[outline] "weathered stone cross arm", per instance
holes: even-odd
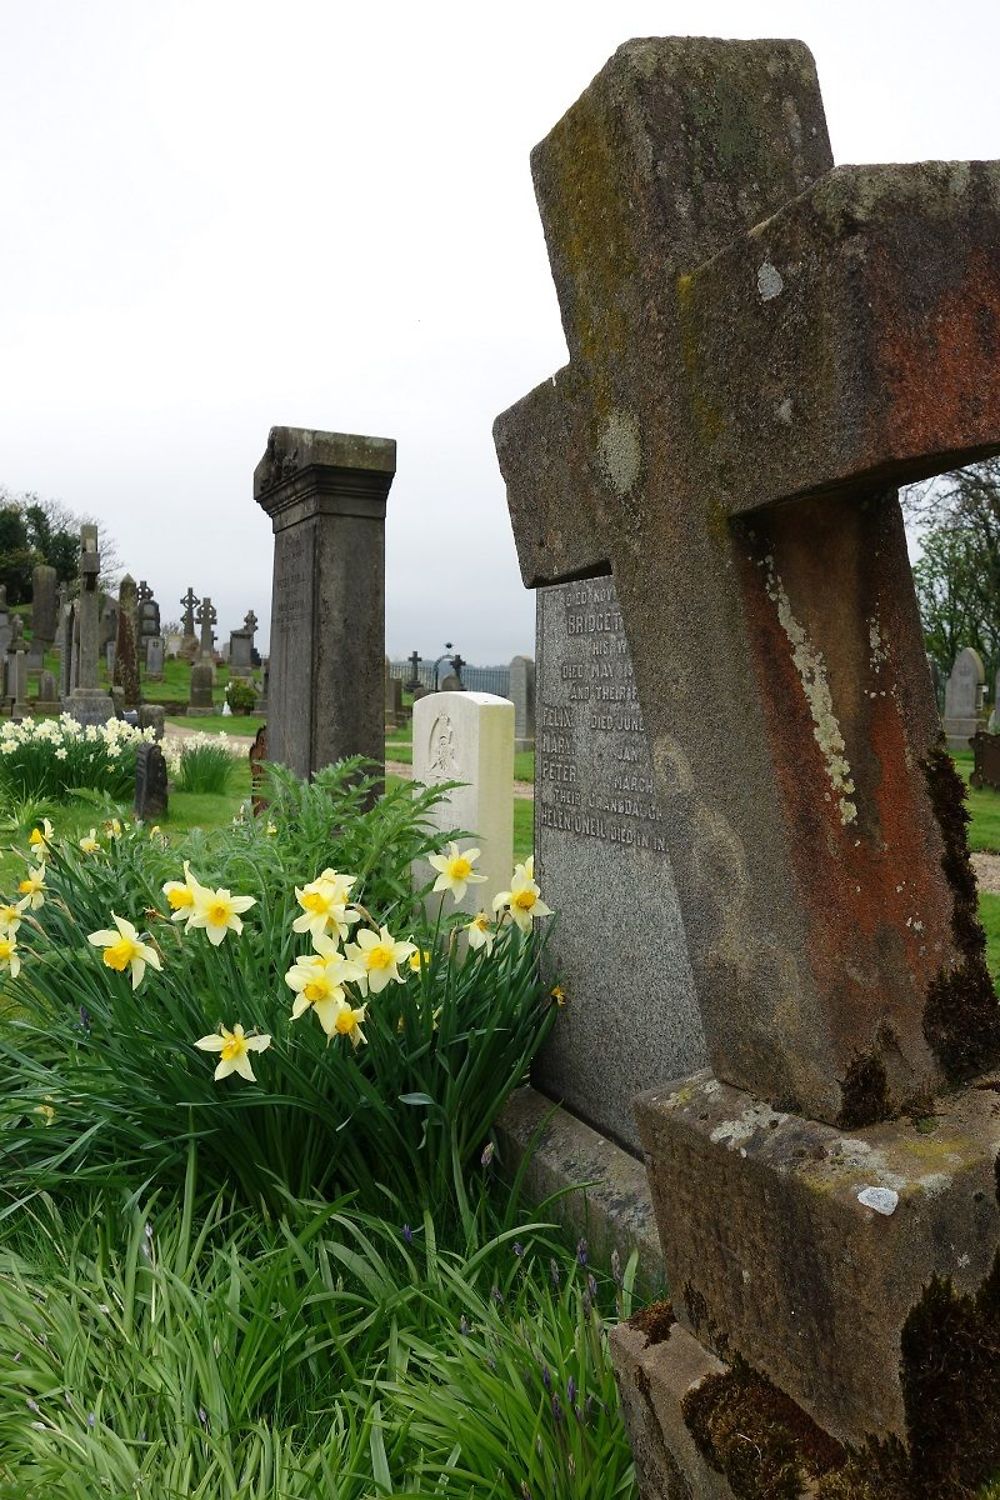
[[[985,966],[953,786],[934,756],[938,733],[894,485],[1000,449],[1000,166],[983,163],[833,169],[817,82],[807,49],[789,42],[733,43],[682,39],[627,43],[533,154],[533,170],[571,358],[565,368],[498,419],[494,431],[525,583],[530,586],[610,571],[616,578],[712,1061],[718,1076],[758,1095],[844,1125],[887,1116],[1000,1055],[1000,1018]]]
[[[1000,449],[1000,162],[929,162],[908,165],[839,167],[692,271],[670,275],[649,329],[635,329],[637,401],[601,402],[602,377],[574,361],[497,420],[497,445],[509,492],[524,580],[528,587],[608,569],[621,503],[645,486],[648,421],[669,432],[673,448],[668,462],[678,485],[664,500],[676,504],[687,487],[710,485],[713,504],[732,516],[800,496],[846,492],[862,494],[946,471]],[[652,412],[642,390],[658,375],[670,378],[673,390]],[[651,347],[644,363],[644,332],[669,327],[671,350]]]

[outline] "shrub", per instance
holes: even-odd
[[[256,1203],[355,1188],[371,1206],[388,1192],[410,1208],[463,1203],[464,1182],[508,1093],[521,1082],[552,1020],[552,1004],[537,976],[537,938],[505,920],[477,950],[455,930],[469,919],[427,915],[411,888],[410,861],[436,848],[440,836],[426,827],[426,811],[440,793],[399,786],[372,803],[374,781],[360,777],[357,762],[321,771],[310,785],[272,767],[269,818],[189,839],[182,849],[131,828],[90,854],[56,841],[49,857],[41,908],[25,914],[18,936],[23,968],[4,988],[20,1012],[0,1032],[0,1177],[11,1191],[58,1187],[74,1180],[170,1181],[183,1171],[187,1142],[196,1138],[203,1177]],[[399,982],[382,983],[373,969],[345,981],[342,998],[292,1020],[292,1005],[312,1009],[307,990],[285,982],[310,962],[310,935],[292,927],[305,916],[305,886],[328,867],[353,874],[342,937],[383,930],[416,947],[414,966],[397,950]],[[194,1044],[235,1024],[272,1039],[267,1054],[251,1059],[259,1081],[213,1078],[212,1062]],[[126,938],[112,930],[97,951],[88,938],[112,928],[115,915],[148,930],[140,942],[152,967],[133,990]],[[251,908],[218,932],[207,928],[209,903],[195,893],[216,888],[252,898]],[[172,880],[177,901],[191,899],[202,913],[191,928],[171,918],[163,887]],[[191,861],[186,887],[182,857]]]
[[[238,715],[247,715],[252,713],[255,707],[257,699],[257,694],[253,683],[245,679],[236,678],[229,681],[226,688],[225,697],[233,714]]]
[[[176,791],[222,796],[227,794],[231,782],[235,760],[246,755],[242,747],[233,744],[225,732],[218,735],[198,734],[182,740],[175,738],[168,741],[166,752],[168,767]]]
[[[110,719],[106,724],[83,726],[66,713],[58,719],[42,719],[15,723],[7,720],[0,729],[0,803],[8,805],[31,799],[66,801],[76,789],[88,789],[118,799],[130,799],[134,789],[137,746],[153,737],[153,730],[137,730],[121,720]]]

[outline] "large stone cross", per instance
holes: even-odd
[[[497,420],[495,434],[525,583],[530,587],[613,572],[632,659],[713,1067],[722,1079],[804,1114],[852,1125],[888,1116],[1000,1057],[1000,1018],[983,959],[954,774],[937,749],[939,733],[894,487],[1000,450],[1000,167],[988,162],[833,168],[814,62],[800,43],[683,40],[637,41],[622,47],[533,155],[533,172],[570,355],[569,364]],[[629,925],[609,889],[607,922]],[[628,941],[656,944],[657,933],[634,932]]]

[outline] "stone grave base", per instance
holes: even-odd
[[[946,741],[949,749],[954,750],[966,751],[970,749],[970,741],[984,726],[978,718],[961,719],[953,718],[944,718],[943,725]]]
[[[934,1102],[916,1117],[848,1131],[779,1111],[704,1072],[639,1097],[636,1109],[680,1332],[658,1347],[640,1348],[626,1330],[615,1342],[619,1376],[637,1426],[632,1439],[649,1447],[650,1404],[635,1403],[636,1371],[655,1363],[663,1397],[656,1418],[663,1442],[688,1480],[692,1500],[729,1494],[688,1471],[688,1450],[676,1434],[684,1403],[688,1430],[716,1400],[717,1431],[726,1431],[724,1404],[772,1405],[775,1426],[795,1431],[815,1456],[841,1443],[865,1455],[864,1478],[885,1498],[907,1493],[905,1447],[917,1434],[921,1463],[939,1467],[946,1486],[927,1493],[948,1495],[947,1481],[967,1462],[1000,1465],[1000,1371],[993,1353],[1000,1335],[1000,1078],[986,1076]],[[714,1354],[732,1363],[731,1387],[699,1401],[693,1418],[681,1387],[689,1372],[719,1373]],[[823,1490],[819,1494],[868,1495],[865,1489]],[[884,1444],[876,1465],[871,1440]]]
[[[62,703],[58,700],[48,700],[36,699],[31,704],[31,710],[34,715],[39,716],[45,716],[58,715],[62,710]]]
[[[102,725],[115,716],[115,709],[111,696],[99,689],[91,690],[78,689],[62,702],[62,709],[83,725]]]
[[[186,709],[186,716],[191,717],[205,717],[214,715],[221,712],[221,707],[217,709],[214,704],[210,706],[197,706],[189,704]]]
[[[523,1165],[524,1201],[546,1205],[542,1217],[555,1219],[573,1234],[587,1239],[594,1262],[607,1264],[616,1249],[624,1265],[633,1250],[638,1253],[640,1289],[657,1296],[665,1284],[665,1274],[646,1171],[641,1161],[533,1088],[524,1086],[512,1095],[495,1124],[501,1165],[510,1178]]]

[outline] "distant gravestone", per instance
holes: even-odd
[[[113,683],[125,709],[135,709],[141,700],[138,660],[138,639],[136,631],[137,613],[137,597],[135,581],[127,573],[120,583],[118,607],[118,633],[114,652]]]
[[[137,594],[140,641],[160,635],[160,609],[146,580],[142,580],[138,587]]]
[[[973,648],[967,647],[958,654],[945,688],[944,729],[949,748],[967,750],[971,737],[980,729],[979,712],[982,706],[985,669],[979,653]]]
[[[215,638],[213,628],[217,621],[217,612],[209,596],[204,596],[195,614],[195,619],[200,628],[199,659],[203,662],[214,663],[214,646]]]
[[[515,752],[533,751],[535,745],[535,662],[533,658],[519,655],[512,659],[509,669],[509,695],[515,706]]]
[[[40,667],[43,663],[45,654],[53,648],[57,631],[57,593],[58,581],[56,569],[46,564],[39,564],[34,567],[32,577],[32,639],[28,659],[29,667]]]
[[[254,643],[254,637],[258,622],[253,610],[247,612],[242,629],[231,631],[229,647],[229,658],[230,676],[248,679],[252,677]]]
[[[142,703],[138,711],[138,728],[143,729],[152,728],[157,741],[162,741],[165,731],[165,709],[163,705],[158,704]]]
[[[9,647],[11,632],[10,616],[7,602],[6,585],[0,585],[0,661],[4,658]]]
[[[55,676],[51,671],[43,670],[39,678],[38,696],[35,706],[37,711],[45,713],[58,713],[60,706],[60,700]]]
[[[183,612],[182,620],[183,636],[179,652],[190,659],[196,653],[198,648],[198,641],[195,629],[195,611],[201,601],[194,593],[193,588],[189,586],[184,597],[180,601]]]
[[[270,518],[275,535],[269,685],[269,758],[305,776],[330,763],[358,754],[380,763],[384,757],[384,726],[381,708],[385,649],[384,527],[387,496],[395,473],[396,443],[386,439],[277,427],[269,433],[267,449],[254,474],[254,497]]]
[[[386,662],[385,689],[385,725],[394,728],[401,726],[405,721],[402,693],[402,683],[400,679],[392,676],[387,657]]]
[[[143,821],[155,820],[165,815],[168,807],[167,764],[162,750],[157,743],[143,743],[137,749],[134,809],[136,818]]]
[[[537,591],[537,713],[535,793],[536,874],[547,902],[559,915],[545,949],[546,971],[572,998],[533,1067],[534,1080],[552,1097],[563,1099],[590,1124],[639,1150],[639,1138],[630,1103],[637,1093],[667,1078],[678,1077],[705,1064],[707,1056],[661,809],[654,789],[651,757],[613,581],[607,576]],[[627,929],[619,929],[626,956],[604,919],[609,891],[629,914]],[[636,932],[656,933],[656,943],[635,943]]]
[[[146,638],[145,645],[145,668],[147,677],[153,681],[162,681],[164,672],[165,643],[162,636],[154,635]]]
[[[12,700],[12,716],[19,720],[27,717],[29,713],[27,698],[27,646],[23,632],[24,628],[21,616],[17,614],[13,619],[11,639],[7,657],[7,695]]]
[[[106,669],[109,681],[113,683],[116,653],[116,643],[113,641],[108,641],[105,645],[105,659]]]
[[[191,667],[190,696],[187,714],[194,717],[211,715],[216,712],[213,692],[215,676],[212,662],[199,660]]]
[[[268,758],[268,740],[267,725],[262,725],[257,732],[249,753],[251,791],[252,795],[251,804],[254,816],[258,816],[267,808],[267,800],[264,794],[264,789],[266,772],[264,768]]]
[[[443,831],[466,829],[470,835],[462,839],[460,848],[478,846],[482,852],[474,871],[487,877],[486,882],[469,886],[458,908],[474,915],[481,910],[492,912],[492,900],[498,891],[509,889],[513,866],[513,781],[514,709],[509,700],[489,694],[469,692],[428,693],[413,706],[413,780],[429,787],[451,781],[463,782],[427,813],[427,821]],[[414,882],[421,886],[436,875],[427,862],[417,861],[414,867]],[[455,907],[450,894],[445,899],[445,913]]]
[[[439,692],[460,692],[464,691],[461,681],[457,674],[453,672],[446,675],[442,681],[439,688]]]
[[[260,686],[255,707],[255,713],[267,715],[268,710],[269,678],[270,667],[268,659],[264,659],[261,670]]]
[[[65,707],[82,724],[105,723],[115,713],[112,699],[98,684],[98,671],[100,624],[100,561],[97,526],[87,524],[81,527],[81,542],[79,587],[71,633],[72,657],[70,674],[71,688]]]

